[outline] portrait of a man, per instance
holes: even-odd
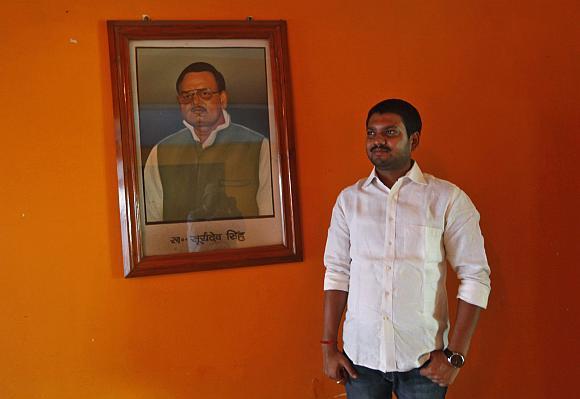
[[[194,62],[181,71],[175,82],[176,104],[180,111],[183,127],[158,142],[149,153],[143,171],[146,222],[150,223],[163,222],[187,222],[247,218],[273,215],[272,181],[271,177],[270,144],[267,137],[241,124],[235,123],[228,112],[228,96],[224,75],[211,64],[204,62]]]
[[[189,22],[179,23],[156,24],[170,27],[165,38],[153,38],[146,34],[152,25],[144,25],[141,38],[123,24],[109,24],[113,50],[119,53],[112,61],[112,75],[117,136],[120,210],[125,242],[132,248],[124,259],[125,273],[144,267],[136,274],[219,267],[231,265],[262,263],[263,258],[279,263],[283,259],[297,259],[300,252],[298,206],[294,177],[294,147],[289,77],[287,69],[284,22],[273,22],[244,26],[244,37],[240,37],[239,24],[217,24],[208,31],[205,23]],[[131,34],[130,40],[116,41],[125,34]],[[258,37],[245,37],[253,31]]]

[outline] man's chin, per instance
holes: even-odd
[[[371,162],[375,167],[376,168],[380,170],[391,170],[396,169],[402,167],[402,163],[397,161],[396,159],[387,158],[387,159],[383,158],[379,158],[373,157],[372,159],[371,157]]]
[[[392,169],[392,167],[390,164],[382,162],[373,162],[374,167],[378,170],[383,171],[387,171]]]
[[[370,159],[371,163],[377,168],[379,169],[384,168],[388,168],[390,167],[392,163],[390,159],[381,158],[373,156],[371,156]]]
[[[190,118],[188,121],[193,127],[198,128],[206,127],[209,125],[208,121],[204,118]]]
[[[391,171],[399,171],[408,168],[408,166],[407,162],[402,162],[384,161],[380,162],[375,160],[376,161],[372,161],[373,164],[377,170],[386,172]]]

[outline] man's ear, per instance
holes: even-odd
[[[220,97],[220,102],[223,109],[226,109],[227,107],[228,102],[227,95],[226,91],[224,90],[225,91],[221,91],[219,95]]]
[[[411,151],[413,151],[419,146],[420,140],[420,132],[416,131],[417,132],[412,133],[409,139],[410,139],[411,143]]]

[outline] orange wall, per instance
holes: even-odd
[[[339,190],[371,170],[363,152],[364,118],[367,108],[382,98],[396,96],[409,99],[421,109],[426,127],[417,157],[423,169],[455,182],[466,190],[480,209],[494,284],[489,310],[484,313],[466,366],[448,398],[564,398],[573,377],[578,375],[578,284],[579,190],[576,153],[579,149],[579,41],[577,1],[451,1],[385,0],[350,2],[295,0],[278,2],[264,0],[130,1],[30,1],[2,2],[0,28],[0,112],[2,127],[0,206],[0,398],[294,398],[330,398],[340,391],[322,377],[319,350],[321,315],[322,256],[331,207]],[[124,280],[122,273],[110,77],[106,29],[107,19],[139,19],[143,13],[159,19],[287,19],[296,126],[298,173],[304,225],[305,261],[301,263]]]

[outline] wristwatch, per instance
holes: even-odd
[[[463,355],[459,353],[455,352],[452,351],[447,348],[446,347],[443,351],[450,365],[456,368],[460,368],[464,365],[465,361],[465,359]]]

